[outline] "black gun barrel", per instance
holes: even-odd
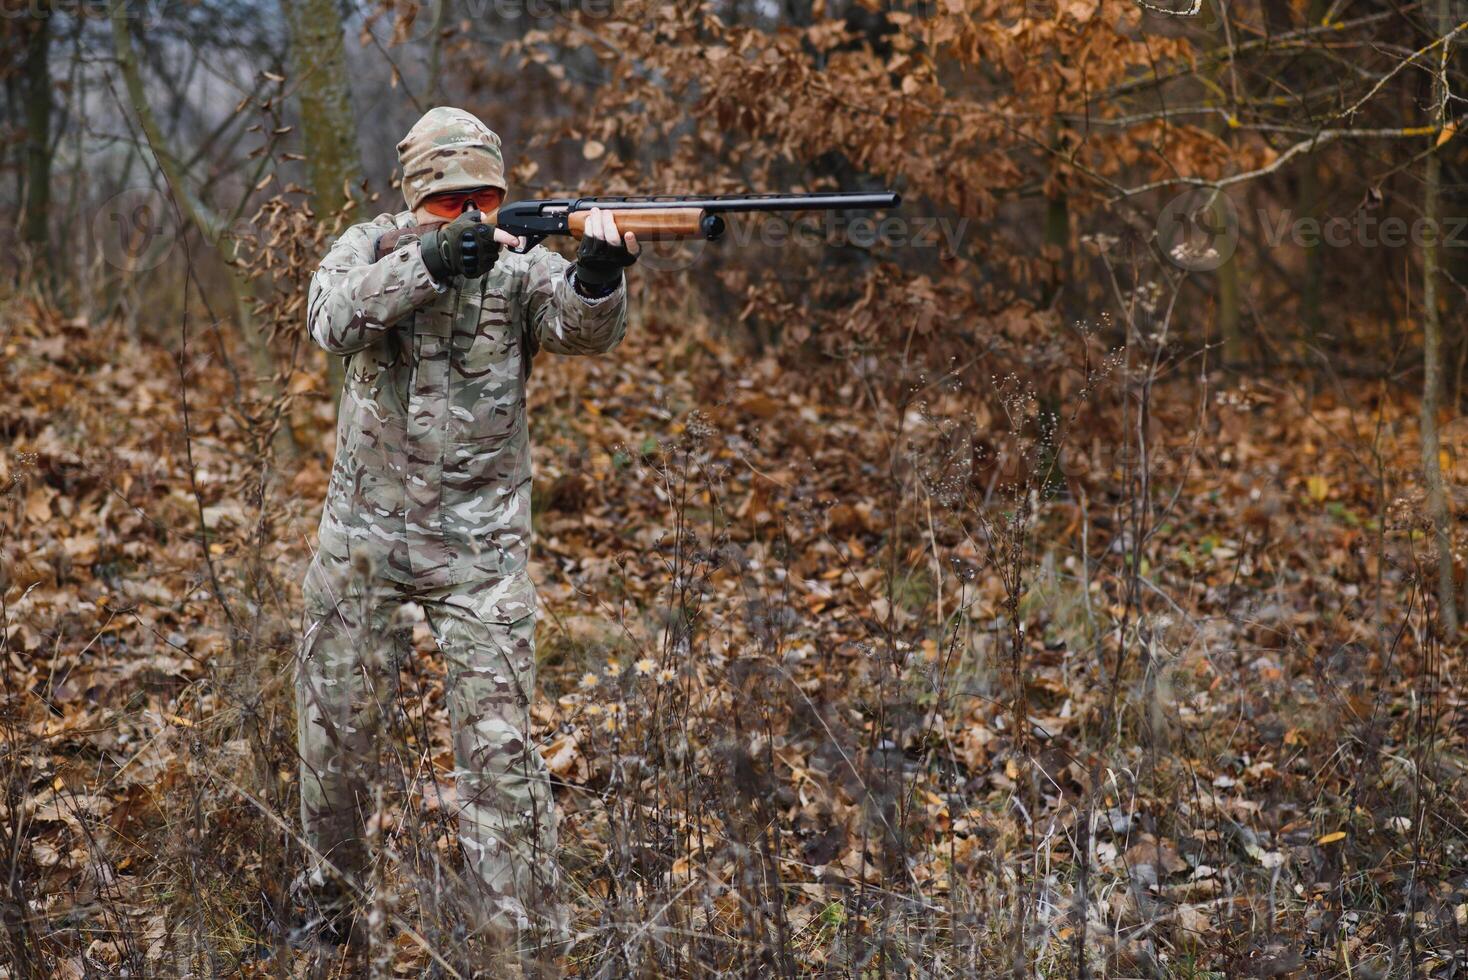
[[[724,213],[892,208],[901,203],[900,195],[889,191],[774,194],[605,196],[523,201],[500,206],[496,224],[524,241],[511,249],[522,254],[552,235],[580,234],[585,216],[575,214],[597,208],[623,212],[648,210],[668,213],[644,216],[647,221],[637,221],[634,215],[626,214],[618,225],[648,240],[673,240],[700,235],[709,240],[717,239],[725,229]]]
[[[619,209],[694,208],[716,213],[818,210],[891,208],[900,205],[901,195],[888,191],[874,192],[840,192],[793,194],[667,195],[631,196],[627,197],[605,196],[579,198],[571,204],[570,211],[588,210],[594,207]]]

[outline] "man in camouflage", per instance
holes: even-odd
[[[530,733],[529,709],[534,689],[535,590],[527,572],[531,471],[524,388],[534,350],[586,355],[606,352],[621,342],[627,319],[622,269],[635,259],[636,241],[620,235],[610,214],[593,211],[575,264],[539,246],[523,255],[499,250],[517,240],[489,225],[506,189],[500,139],[472,114],[443,106],[426,113],[398,146],[407,210],[347,229],[324,258],[310,285],[308,323],[314,342],[345,360],[335,462],[319,530],[319,548],[303,583],[307,622],[296,676],[303,829],[316,854],[309,882],[317,895],[360,889],[368,859],[363,814],[374,798],[364,765],[375,749],[383,703],[418,606],[445,658],[469,909],[473,925],[495,944],[564,941],[568,925],[558,895],[555,816],[546,769]],[[389,233],[427,224],[434,230],[399,237],[384,255],[378,246]]]

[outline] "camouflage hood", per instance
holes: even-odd
[[[412,211],[425,198],[433,194],[489,186],[506,191],[501,142],[498,136],[474,115],[454,107],[436,107],[425,114],[411,129],[397,147],[403,178],[402,187],[407,207]]]

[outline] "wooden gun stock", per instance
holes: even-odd
[[[675,240],[704,237],[703,225],[706,211],[696,208],[622,209],[610,207],[603,209],[612,213],[618,230],[623,233],[632,233],[641,241]],[[583,236],[589,211],[574,211],[567,216],[569,233],[578,239]]]

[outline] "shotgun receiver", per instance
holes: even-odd
[[[720,238],[726,227],[724,213],[806,211],[854,209],[865,210],[896,207],[902,198],[896,192],[882,191],[797,194],[763,194],[696,196],[663,195],[626,197],[611,196],[521,201],[500,206],[496,219],[497,227],[524,240],[524,246],[510,250],[524,253],[550,236],[581,237],[588,214],[594,207],[612,212],[620,232],[633,232],[640,241]],[[426,226],[390,231],[377,243],[378,258],[395,249],[403,237],[421,235]]]

